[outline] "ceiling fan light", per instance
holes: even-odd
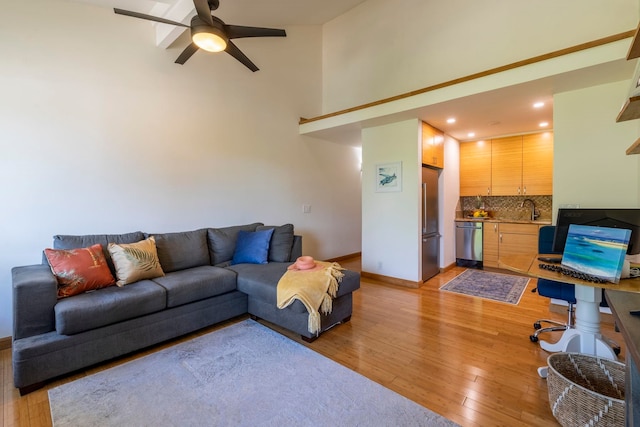
[[[201,49],[211,52],[220,52],[225,50],[227,46],[227,42],[225,38],[211,31],[212,32],[206,31],[197,32],[192,35],[192,41]]]

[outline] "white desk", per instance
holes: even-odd
[[[611,347],[600,333],[600,316],[599,307],[602,297],[601,288],[632,292],[640,292],[640,278],[622,279],[619,284],[607,283],[592,283],[540,268],[537,254],[504,257],[500,259],[500,267],[538,278],[542,278],[575,285],[576,310],[575,315],[575,328],[566,330],[559,341],[552,343],[541,340],[539,345],[545,350],[551,352],[578,352],[614,360],[618,358]],[[540,376],[546,377],[546,367],[539,369]]]
[[[602,337],[600,333],[600,317],[599,306],[602,299],[602,292],[600,288],[592,287],[574,283],[575,287],[575,296],[576,300],[575,309],[575,328],[564,331],[560,340],[555,343],[550,343],[540,339],[540,346],[545,350],[552,352],[576,352],[588,354],[610,359],[616,360],[617,356],[609,344]],[[570,282],[565,280],[565,284]]]

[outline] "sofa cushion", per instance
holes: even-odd
[[[249,264],[240,264],[231,266],[226,268],[237,272],[237,289],[249,295],[249,298],[256,298],[275,306],[277,302],[277,284],[279,280],[286,271],[291,262],[285,263],[270,263],[265,265]],[[343,270],[344,276],[338,287],[337,297],[348,294],[360,288],[360,277],[359,273],[348,270]],[[297,300],[286,308],[301,313],[308,311],[300,301]]]
[[[211,266],[202,266],[184,270],[171,272],[162,277],[154,279],[154,282],[163,287],[166,291],[168,308],[175,307],[184,304],[212,297],[236,290],[236,274],[232,271],[217,267]]]
[[[122,288],[114,286],[60,300],[54,307],[56,329],[59,334],[70,335],[116,323],[162,310],[166,308],[166,292],[162,287],[149,280],[144,280]]]
[[[266,264],[268,261],[269,246],[274,229],[267,229],[267,230],[251,232],[241,230],[238,234],[235,251],[232,259],[231,264],[247,263],[258,264]]]
[[[121,244],[109,243],[108,248],[113,260],[116,272],[117,281],[116,284],[122,286],[144,279],[150,279],[165,275],[159,263],[154,236],[139,242],[127,244]]]
[[[151,234],[155,239],[158,256],[162,268],[165,273],[206,265],[210,265],[210,258],[207,240],[207,229],[200,229],[195,231],[168,233],[161,233]]]
[[[96,244],[89,247],[72,249],[45,249],[45,254],[53,273],[57,280],[58,284],[57,294],[59,298],[67,297],[113,285],[115,284],[115,280],[108,266],[100,244]]]
[[[84,235],[57,235],[53,236],[53,249],[70,249],[86,247],[96,244],[100,244],[110,269],[114,275],[115,271],[108,249],[108,243],[124,244],[137,242],[144,239],[145,235],[140,231],[121,234],[106,234]]]
[[[207,233],[210,255],[210,260],[212,265],[218,265],[232,260],[235,249],[237,237],[239,231],[255,231],[258,226],[263,225],[262,223],[255,223],[251,224],[221,228],[208,228]]]
[[[236,264],[226,268],[237,273],[236,281],[238,290],[249,295],[249,298],[257,298],[271,304],[275,307],[277,302],[276,290],[278,281],[287,270],[287,267],[292,264],[289,262],[285,263],[269,263],[265,265],[251,264]],[[306,312],[306,309],[300,301],[296,301],[288,307],[297,312]]]
[[[270,242],[268,258],[268,262],[288,262],[291,258],[291,252],[294,239],[294,226],[291,224],[287,224],[280,226],[258,226],[256,231],[260,231],[264,230],[273,229],[274,231]]]

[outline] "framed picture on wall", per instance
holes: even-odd
[[[398,192],[402,191],[402,162],[394,162],[392,163],[376,164],[375,168],[376,186],[376,192]]]

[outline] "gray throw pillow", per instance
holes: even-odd
[[[200,229],[195,231],[168,233],[151,234],[155,239],[158,257],[163,270],[166,273],[210,264],[210,258],[207,241],[207,229]]]
[[[209,228],[207,231],[208,243],[211,263],[213,266],[232,260],[236,245],[237,238],[239,231],[256,231],[256,227],[264,225],[261,223],[250,224],[220,228]]]
[[[291,224],[286,224],[281,226],[258,226],[256,230],[257,231],[272,229],[274,230],[270,244],[268,258],[269,262],[287,262],[290,260],[292,247],[294,238],[294,226]]]

